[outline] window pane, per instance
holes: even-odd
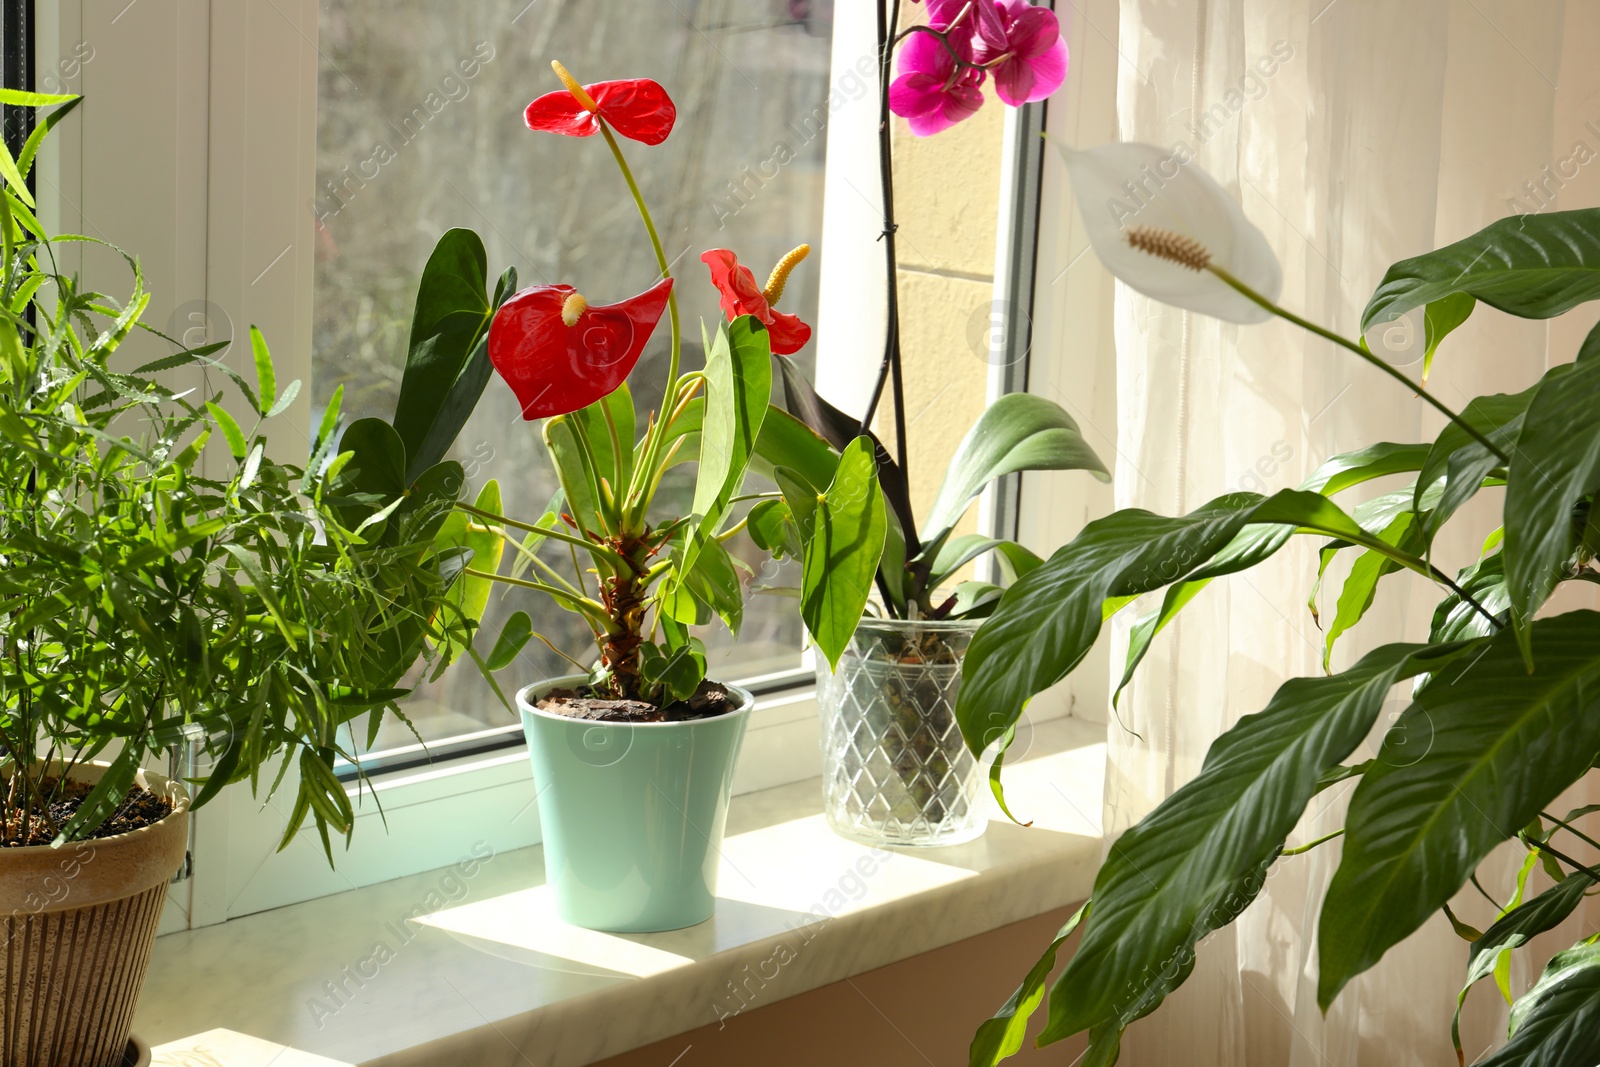
[[[650,76],[665,85],[679,108],[676,130],[662,147],[621,142],[652,210],[678,281],[687,369],[704,363],[698,322],[715,323],[721,312],[699,256],[706,248],[730,247],[761,276],[790,246],[809,240],[814,256],[790,281],[782,308],[815,323],[832,11],[831,0],[536,0],[385,0],[322,0],[316,214],[320,221],[315,285],[313,391],[318,406],[342,383],[347,419],[392,415],[401,376],[416,280],[438,236],[451,226],[471,227],[484,237],[492,275],[516,265],[520,285],[568,282],[597,304],[612,302],[647,289],[658,273],[648,240],[604,141],[529,133],[520,114],[531,98],[559,87],[547,62],[558,57],[582,82]],[[498,478],[509,514],[530,521],[542,513],[556,485],[534,424],[525,424],[508,389],[495,378],[454,448],[472,487]],[[703,632],[720,676],[740,679],[799,666],[802,630],[792,598],[767,594],[750,599],[738,650],[721,627]],[[512,721],[469,662],[435,684],[420,684],[405,708],[424,739],[433,740]],[[587,663],[594,650],[585,626],[531,592],[496,590],[484,624],[490,641],[510,612],[522,608],[557,647]],[[631,380],[640,417],[659,404],[667,366],[667,325],[663,321]],[[536,640],[518,663],[497,676],[505,690],[572,668]],[[747,582],[776,586],[797,584],[797,575],[771,567],[742,536],[729,546],[753,567]],[[688,510],[694,472],[686,465],[672,471],[661,495],[664,509]],[[414,740],[399,725],[379,736],[377,750]],[[795,357],[811,372],[809,348]]]

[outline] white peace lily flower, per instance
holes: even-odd
[[[1229,285],[1215,270],[1221,270],[1275,304],[1282,288],[1281,267],[1262,233],[1247,219],[1239,205],[1195,163],[1186,145],[1171,150],[1145,143],[1110,143],[1079,152],[1053,140],[1065,161],[1090,242],[1107,270],[1136,290],[1162,302],[1236,323],[1259,323],[1271,317],[1269,312]]]

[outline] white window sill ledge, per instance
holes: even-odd
[[[735,798],[730,813],[715,917],[697,927],[658,934],[614,935],[576,929],[554,919],[538,847],[503,853],[464,867],[420,874],[160,939],[134,1029],[155,1046],[221,1027],[338,1061],[388,1067],[448,1063],[582,1065],[1064,906],[1087,896],[1099,858],[1105,727],[1068,719],[1038,725],[1028,757],[1007,769],[1008,800],[1031,829],[1010,824],[996,811],[980,840],[949,848],[876,850],[840,839],[824,825],[816,778]]]

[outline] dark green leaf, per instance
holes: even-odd
[[[1509,607],[1509,595],[1504,578],[1502,554],[1496,553],[1457,573],[1457,584],[1494,617],[1502,617]],[[1491,635],[1497,628],[1458,594],[1452,593],[1436,607],[1430,629],[1430,640],[1445,641]]]
[[[1583,1067],[1600,1062],[1600,945],[1584,942],[1554,957],[1534,987],[1514,1004],[1511,1013],[1511,1039],[1506,1045],[1481,1063],[1481,1067]]]
[[[1600,363],[1592,360],[1561,376],[1547,375],[1529,405],[1509,468],[1505,505],[1505,567],[1514,627],[1523,634],[1535,613],[1563,577],[1581,532],[1574,522],[1574,509],[1583,497],[1600,486]]]
[[[969,1067],[994,1067],[1002,1060],[1021,1050],[1029,1019],[1043,998],[1045,982],[1054,968],[1058,950],[1088,914],[1091,905],[1086,903],[1074,913],[1060,929],[1053,941],[1025,977],[1022,983],[993,1017],[980,1025],[969,1048]]]
[[[489,671],[499,671],[510,665],[532,637],[533,631],[531,619],[527,613],[519,610],[513,613],[507,620],[486,661]]]
[[[1194,947],[1207,933],[1232,921],[1259,892],[1271,863],[1325,777],[1360,744],[1371,728],[1391,688],[1402,679],[1435,669],[1464,651],[1463,646],[1389,645],[1370,653],[1347,671],[1326,678],[1297,678],[1283,684],[1263,711],[1243,718],[1212,745],[1199,774],[1118,839],[1097,876],[1092,895],[1094,910],[1078,949],[1052,991],[1045,1040],[1056,1040],[1106,1022],[1122,1027],[1153,1008],[1175,985],[1174,966],[1192,966]]]
[[[1435,354],[1442,340],[1466,321],[1470,316],[1476,304],[1475,298],[1466,293],[1457,293],[1426,304],[1424,317],[1425,331],[1425,351],[1421,381],[1425,385],[1430,375]]]
[[[1341,863],[1330,885],[1319,925],[1319,1000],[1325,1011],[1348,980],[1370,967],[1448,901],[1494,846],[1516,834],[1600,756],[1600,613],[1580,611],[1538,621],[1532,627],[1539,658],[1537,671],[1527,672],[1512,632],[1499,633],[1471,658],[1433,678],[1387,733],[1375,765],[1364,775],[1351,800]]]
[[[394,425],[406,450],[408,475],[413,478],[442,458],[487,381],[487,348],[479,358],[474,350],[486,333],[492,311],[487,292],[487,256],[481,239],[470,229],[451,228],[440,239],[425,265],[418,289]],[[448,441],[432,431],[440,422],[456,422]],[[467,387],[457,393],[457,384],[469,375]],[[451,419],[441,419],[449,406]]]
[[[1524,318],[1547,319],[1600,295],[1600,209],[1588,208],[1579,210],[1524,214],[1501,219],[1461,241],[1390,266],[1362,315],[1361,329],[1364,334],[1376,323],[1391,321],[1409,310],[1464,292],[1498,309]]]

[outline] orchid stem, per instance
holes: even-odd
[[[1209,263],[1205,268],[1248,299],[1270,313],[1351,351],[1368,363],[1406,386],[1488,450],[1503,463],[1510,463],[1510,457],[1479,430],[1467,422],[1457,413],[1385,361],[1376,356],[1363,346],[1307,320],[1280,306],[1263,296],[1221,267]]]
[[[632,172],[610,127],[604,120],[596,116],[597,124],[611,151],[628,187],[649,236],[662,278],[672,277],[668,260],[649,209]],[[671,398],[674,394],[680,369],[681,329],[675,286],[668,296],[670,335],[669,366],[664,396]],[[647,435],[644,462],[634,473],[623,499],[632,499],[634,495],[634,479],[640,479],[639,484],[648,485],[649,472],[659,455],[660,443],[669,420],[663,419],[653,427],[653,433]],[[630,527],[642,518],[648,501],[640,498],[637,514],[623,517],[624,525]]]

